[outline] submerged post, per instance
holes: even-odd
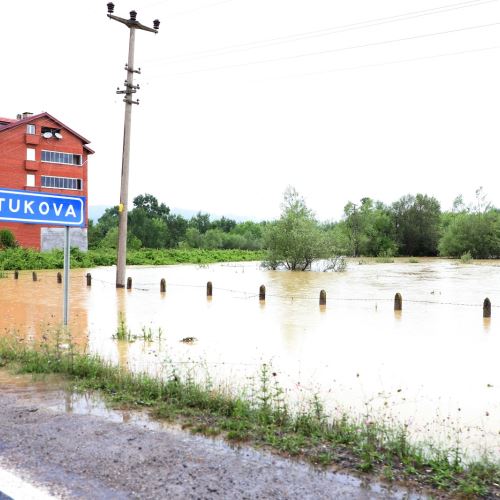
[[[489,298],[485,298],[483,304],[483,318],[490,318],[491,316],[491,302]]]
[[[58,284],[62,283],[62,276],[60,272],[58,272],[57,275],[57,282]]]
[[[319,301],[319,305],[322,306],[326,306],[326,292],[325,290],[321,290],[320,292]]]
[[[166,291],[166,283],[165,279],[161,279],[160,284],[160,291],[161,293],[165,293]]]
[[[16,281],[19,277],[19,272],[20,271],[16,270],[14,272],[14,278]]]
[[[87,273],[86,276],[86,284],[89,288],[91,286],[92,282],[92,278],[91,273]]]
[[[37,273],[33,271],[32,274],[32,279],[33,281],[37,281]]]
[[[396,293],[394,299],[394,310],[397,311],[401,311],[402,309],[402,296],[400,293]]]
[[[265,301],[266,299],[266,287],[263,285],[261,285],[259,289],[259,300],[261,301]]]
[[[127,279],[127,284],[126,286],[127,290],[131,290],[132,288],[132,279],[133,278],[129,277]]]
[[[208,283],[207,281],[206,291],[207,297],[212,297],[213,292],[213,288],[212,283],[210,280]]]

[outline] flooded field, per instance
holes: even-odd
[[[413,264],[403,260],[386,264],[362,264],[351,260],[345,273],[292,273],[260,270],[258,263],[200,266],[128,267],[128,275],[134,279],[132,290],[117,290],[114,285],[115,268],[71,270],[70,325],[75,343],[116,363],[160,375],[193,368],[231,386],[250,387],[264,362],[272,365],[273,377],[286,389],[289,400],[299,405],[318,393],[330,413],[343,410],[406,422],[414,435],[452,445],[458,440],[474,454],[486,449],[500,458],[500,268],[498,264],[460,265],[452,261],[423,259]],[[34,283],[30,272],[22,272],[16,281],[11,274],[0,280],[0,328],[4,335],[17,334],[27,342],[39,343],[60,325],[62,314],[62,287],[56,280],[56,271],[41,271]],[[482,319],[482,303],[487,296],[492,302],[492,319]],[[394,312],[393,303],[395,292],[403,294],[403,311]],[[120,341],[113,338],[119,330],[130,333],[131,341]],[[327,307],[319,307],[319,293],[323,288],[327,294]],[[266,285],[266,302],[259,302],[259,285]],[[206,299],[206,282],[213,282],[213,298]],[[86,287],[85,273],[92,273],[92,287]],[[160,279],[166,279],[166,294],[160,294]],[[180,341],[191,336],[192,342]]]

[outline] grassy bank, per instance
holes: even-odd
[[[204,264],[223,262],[232,262],[262,260],[264,256],[262,251],[232,250],[182,249],[166,249],[162,250],[148,249],[134,250],[127,253],[127,265],[166,265],[183,263]],[[16,248],[0,250],[0,270],[20,270],[63,269],[63,253],[60,249],[49,252],[39,252],[29,249]],[[76,249],[71,250],[71,268],[88,268],[100,266],[107,266],[116,264],[116,250],[110,249],[89,250],[88,252],[82,252]]]
[[[500,494],[500,464],[486,458],[472,462],[465,462],[460,448],[441,449],[415,444],[409,441],[406,428],[390,426],[367,417],[357,419],[345,414],[333,418],[324,413],[321,402],[315,396],[300,412],[290,412],[275,376],[268,365],[263,365],[252,387],[245,395],[235,396],[216,386],[207,377],[203,383],[192,373],[181,375],[173,368],[167,378],[161,379],[142,374],[134,374],[107,363],[95,356],[81,354],[57,347],[61,339],[57,339],[52,347],[45,343],[39,350],[28,349],[17,342],[0,341],[0,366],[7,366],[22,372],[41,374],[57,373],[67,378],[73,387],[82,390],[97,390],[113,404],[130,408],[147,408],[154,416],[179,422],[192,431],[212,436],[219,435],[227,439],[267,448],[286,455],[300,457],[318,465],[327,466],[334,464],[344,469],[373,474],[387,481],[404,481],[445,492],[453,496],[497,498]]]

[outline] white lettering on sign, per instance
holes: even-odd
[[[49,204],[46,202],[41,202],[39,206],[39,211],[42,215],[46,215],[49,213],[50,209]]]
[[[17,200],[9,199],[9,209],[10,211],[15,213],[19,211],[20,207],[20,200]],[[17,203],[16,207],[14,209],[14,201],[18,202]]]
[[[70,215],[76,218],[76,214],[72,205],[69,205],[66,211],[65,216],[68,217]]]
[[[29,214],[34,214],[34,212],[32,208],[30,207],[33,205],[34,201],[29,201],[29,202],[25,200],[24,205],[24,213],[26,214],[31,213]]]

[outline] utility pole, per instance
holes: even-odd
[[[130,31],[128,59],[125,69],[127,73],[127,77],[124,90],[117,89],[117,94],[124,94],[125,110],[122,162],[121,187],[120,193],[119,216],[119,226],[117,259],[116,288],[125,288],[126,257],[127,249],[127,222],[130,146],[132,105],[139,104],[139,100],[133,100],[133,94],[139,90],[139,85],[134,85],[133,80],[134,73],[140,74],[140,68],[134,69],[135,32],[137,29],[151,32],[157,34],[161,22],[157,19],[153,21],[154,29],[143,25],[136,20],[137,11],[130,11],[130,19],[126,19],[113,15],[115,5],[111,2],[107,4],[109,18],[126,25]]]

